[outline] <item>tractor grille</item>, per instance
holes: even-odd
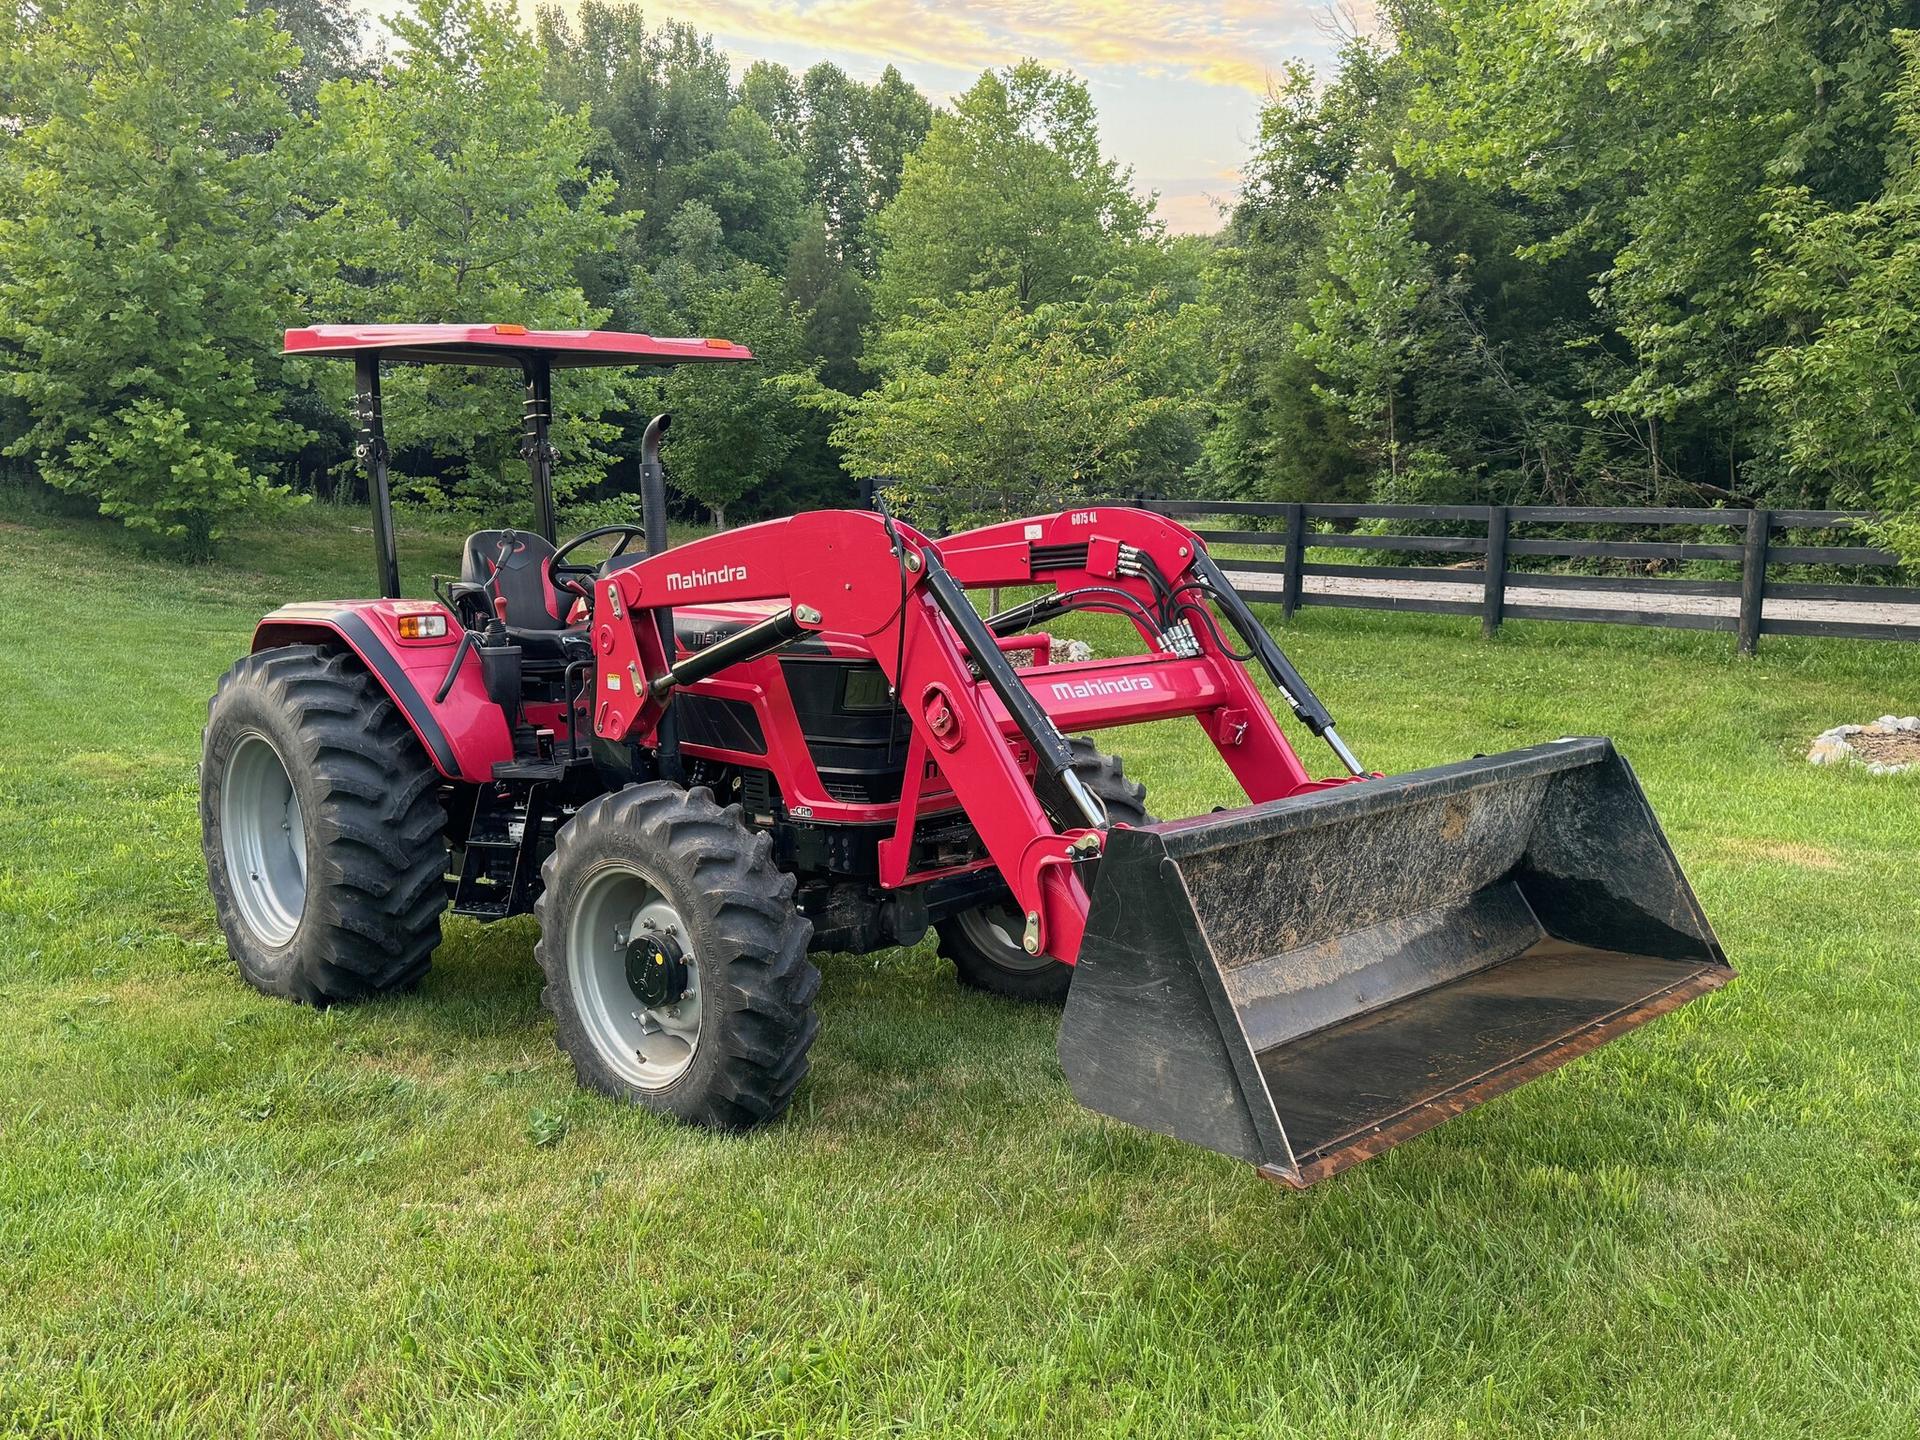
[[[892,704],[881,668],[869,659],[788,657],[782,658],[783,675],[814,766],[828,795],[838,802],[858,804],[892,804],[899,800],[911,728],[906,716]]]
[[[898,770],[888,773],[836,773],[820,770],[820,778],[829,797],[842,803],[861,804],[890,804],[898,801],[902,785],[902,773]]]

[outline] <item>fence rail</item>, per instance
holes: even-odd
[[[1249,580],[1240,587],[1251,600],[1279,603],[1287,616],[1306,604],[1480,616],[1489,636],[1507,619],[1586,621],[1734,632],[1740,653],[1754,654],[1763,633],[1920,641],[1920,589],[1876,584],[1799,582],[1770,578],[1769,569],[1786,566],[1895,567],[1900,557],[1875,546],[1775,542],[1783,531],[1844,531],[1876,517],[1864,511],[1612,507],[1399,505],[1141,499],[1113,500],[1173,517],[1278,522],[1271,529],[1194,528],[1210,544],[1281,552],[1277,560],[1219,557],[1222,568]],[[1715,561],[1739,566],[1739,579],[1666,578],[1516,570],[1510,562],[1522,557],[1582,560]],[[1565,527],[1714,528],[1731,532],[1725,540],[1598,539],[1514,534],[1515,529]],[[1412,564],[1342,564],[1308,560],[1314,549],[1463,556],[1466,568]],[[1439,535],[1316,531],[1320,521],[1379,521],[1478,526],[1482,533]],[[1457,599],[1436,586],[1463,591]]]

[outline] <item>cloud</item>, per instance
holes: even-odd
[[[1210,234],[1219,230],[1223,222],[1221,207],[1223,203],[1231,204],[1234,194],[1232,187],[1221,186],[1216,188],[1187,191],[1169,189],[1159,195],[1156,213],[1166,224],[1169,231],[1178,234]]]
[[[1220,3],[1176,3],[1172,0],[1031,0],[1027,3],[997,3],[993,0],[668,0],[647,9],[714,31],[748,51],[757,42],[890,62],[976,71],[1027,56],[1081,72],[1124,71],[1135,77],[1169,79],[1259,93],[1290,56],[1327,47],[1325,0],[1224,0]]]

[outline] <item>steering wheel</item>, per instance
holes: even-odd
[[[557,548],[548,562],[548,569],[554,585],[586,600],[591,605],[591,582],[598,574],[605,561],[590,565],[564,563],[565,557],[587,541],[618,534],[621,538],[606,560],[611,560],[625,553],[630,543],[636,539],[646,541],[643,526],[628,524],[615,524],[592,529],[573,537]]]

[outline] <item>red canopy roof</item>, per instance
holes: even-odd
[[[389,324],[381,325],[332,325],[286,330],[284,353],[347,357],[377,351],[383,361],[515,366],[529,353],[545,353],[552,368],[617,365],[695,363],[754,359],[749,348],[718,338],[659,338],[637,333],[580,330],[541,331],[513,325]]]

